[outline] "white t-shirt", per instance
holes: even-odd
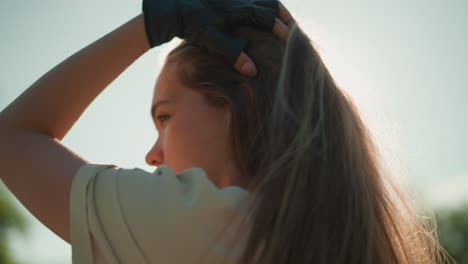
[[[223,232],[226,222],[245,216],[245,208],[239,203],[252,194],[245,189],[235,186],[231,186],[220,189],[213,184],[201,168],[194,167],[175,174],[170,166],[161,165],[153,173],[137,168],[130,169],[120,168],[111,164],[84,164],[77,172],[73,180],[70,196],[70,228],[73,264],[160,263],[164,264],[215,263],[237,263],[245,243],[245,238],[237,244],[232,244],[231,235],[242,234],[249,231],[250,222],[245,220]]]

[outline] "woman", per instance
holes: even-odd
[[[440,250],[436,240],[415,217],[402,193],[388,180],[378,161],[377,151],[350,98],[336,85],[311,42],[281,3],[274,1],[143,1],[143,13],[72,56],[47,73],[0,113],[1,178],[16,196],[41,222],[72,245],[73,263],[269,263],[436,263]],[[127,67],[148,50],[171,40],[175,35],[186,40],[169,54],[155,86],[151,111],[159,137],[145,158],[148,164],[158,166],[153,174],[138,168],[124,169],[112,164],[92,164],[59,143],[94,98]],[[236,229],[225,229],[237,222]]]

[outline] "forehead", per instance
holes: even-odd
[[[204,102],[203,97],[200,92],[183,85],[178,76],[176,71],[179,66],[177,62],[165,63],[161,71],[155,84],[152,101],[151,108],[153,110],[153,106],[158,102],[167,100],[176,105],[181,106],[193,107],[201,104]]]
[[[161,70],[154,87],[153,94],[152,104],[159,100],[172,99],[179,96],[184,88],[182,84],[177,80],[176,71],[176,67],[177,67],[176,63],[166,63]]]

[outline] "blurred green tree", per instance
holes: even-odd
[[[19,232],[24,235],[27,230],[27,222],[24,216],[20,212],[17,207],[13,203],[9,191],[0,179],[0,264],[16,264],[17,262],[12,255],[8,245],[8,233],[11,231],[15,231]]]
[[[435,210],[435,214],[437,223],[437,231],[440,243],[448,252],[458,264],[468,264],[468,202],[465,202],[462,206],[454,208],[443,208]]]

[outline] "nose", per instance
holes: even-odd
[[[157,143],[156,143],[146,155],[145,160],[148,165],[153,166],[157,166],[161,165],[164,161],[164,157],[162,149],[159,147]]]

